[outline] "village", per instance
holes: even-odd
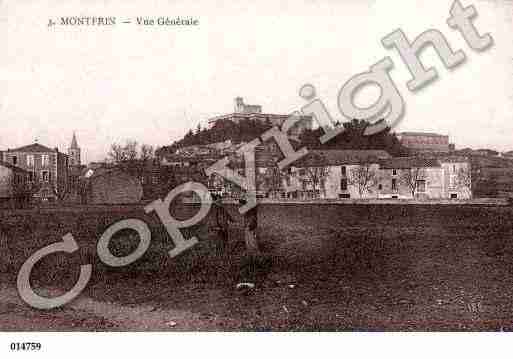
[[[340,201],[399,200],[403,203],[413,200],[428,202],[450,200],[456,203],[481,198],[509,198],[513,188],[510,175],[513,170],[513,151],[502,153],[487,149],[457,149],[447,135],[425,132],[400,132],[395,134],[402,153],[391,154],[385,149],[308,148],[308,154],[281,171],[276,164],[282,156],[279,147],[271,139],[256,147],[256,170],[257,197],[268,201]],[[83,164],[77,136],[74,132],[69,147],[65,152],[36,142],[15,149],[6,149],[1,152],[0,191],[3,206],[7,208],[26,208],[36,204],[59,206],[93,204],[133,204],[147,201],[163,196],[179,184],[191,181],[203,183],[211,192],[225,199],[237,199],[243,197],[243,190],[232,182],[214,173],[206,177],[205,168],[226,156],[239,174],[245,173],[239,149],[251,139],[225,138],[218,142],[215,138],[191,145],[186,144],[166,146],[155,149],[150,145],[142,145],[140,151],[137,142],[129,141],[124,145],[113,144],[106,161]],[[260,105],[247,105],[241,97],[234,99],[234,113],[208,119],[208,129],[197,129],[196,137],[227,123],[244,125],[257,137],[266,126],[279,126],[287,119],[288,115],[263,113]],[[298,147],[302,145],[301,136],[304,132],[314,130],[312,117],[305,116],[289,133],[289,140]],[[191,130],[182,141],[194,136]]]

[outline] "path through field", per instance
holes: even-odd
[[[235,289],[241,258],[241,241],[234,240],[229,253],[220,257],[213,255],[215,246],[207,240],[175,262],[165,258],[166,245],[154,249],[141,264],[119,270],[107,270],[96,263],[94,279],[78,299],[58,310],[42,311],[30,309],[17,296],[13,274],[0,277],[0,330],[163,330],[167,331],[216,330],[472,330],[513,330],[513,209],[507,208],[408,206],[307,206],[299,207],[267,206],[259,214],[260,234],[270,261],[257,277],[255,291],[241,293]],[[46,289],[40,293],[55,294],[64,289],[55,287],[57,274],[37,284]]]

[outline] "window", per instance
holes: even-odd
[[[12,161],[13,165],[17,165],[17,156],[12,156]]]
[[[350,194],[349,193],[345,193],[343,194],[339,194],[339,198],[350,198]]]
[[[455,175],[450,175],[449,178],[449,187],[452,188],[456,187],[457,181],[457,176]]]
[[[382,190],[382,184],[378,184],[378,190]]]
[[[42,166],[48,166],[49,164],[49,155],[43,154],[42,157]]]
[[[342,176],[346,176],[346,166],[341,166],[341,172]]]
[[[397,190],[397,179],[393,178],[391,184],[391,189],[393,190]]]
[[[343,178],[342,180],[341,178],[340,186],[342,191],[346,191],[347,189],[347,179]]]
[[[34,166],[34,155],[27,155],[27,166],[32,167]]]
[[[49,181],[49,172],[47,171],[43,171],[41,172],[42,176],[42,181],[47,182]]]
[[[425,193],[426,191],[426,181],[424,180],[417,180],[417,192],[421,193]]]
[[[395,175],[393,176],[397,175],[397,170],[395,169],[392,170],[392,175]]]
[[[450,196],[451,199],[457,199],[457,194],[456,193],[452,193]]]

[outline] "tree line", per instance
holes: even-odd
[[[364,134],[366,128],[372,124],[366,120],[353,119],[352,121],[336,124],[344,126],[345,131],[326,143],[321,145],[319,139],[324,133],[321,128],[315,129],[305,129],[299,137],[300,146],[305,146],[309,149],[363,149],[385,150],[393,156],[407,155],[407,150],[403,147],[395,134],[389,127],[378,133],[371,135]],[[195,145],[203,145],[230,140],[235,143],[248,142],[258,137],[271,128],[272,124],[268,118],[266,121],[252,120],[241,120],[236,123],[227,119],[222,119],[217,121],[211,129],[202,128],[199,124],[195,131],[189,130],[182,139],[174,142],[169,146],[165,148],[173,152],[178,149],[183,147]]]

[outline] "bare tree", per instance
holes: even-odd
[[[264,172],[261,180],[262,184],[259,188],[264,188],[266,193],[271,197],[277,197],[284,188],[283,182],[286,178],[286,174],[280,170],[276,163],[273,166],[265,168],[265,172]]]
[[[356,187],[361,199],[365,193],[370,192],[373,186],[375,186],[378,180],[376,172],[372,167],[371,163],[360,163],[358,166],[350,169],[348,178],[347,179],[348,184]]]
[[[127,140],[124,146],[116,143],[113,143],[108,154],[108,159],[117,164],[133,161],[137,159],[138,151],[138,145],[137,141],[131,140]]]
[[[318,188],[321,193],[321,190],[325,196],[326,194],[325,183],[330,171],[329,167],[325,166],[318,167],[306,167],[305,170],[306,178],[312,183],[312,189],[316,192]]]
[[[139,157],[141,161],[145,162],[150,160],[154,158],[155,156],[155,154],[154,147],[150,145],[144,144],[140,146],[140,152]]]
[[[115,163],[121,163],[125,161],[126,161],[126,155],[124,151],[123,146],[116,143],[112,143],[110,150],[108,153],[108,160],[109,160]]]
[[[127,161],[134,161],[137,159],[138,155],[138,145],[137,141],[131,140],[127,140],[125,145],[124,148],[125,154],[126,152]]]
[[[466,193],[470,195],[471,193],[471,187],[472,183],[471,172],[469,168],[467,167],[461,167],[458,171],[456,175],[456,183],[459,188],[463,188],[463,189]]]
[[[416,193],[417,193],[419,181],[425,179],[425,169],[420,167],[410,167],[412,168],[402,170],[400,178],[401,182],[408,186],[410,190],[412,197],[415,197]]]

